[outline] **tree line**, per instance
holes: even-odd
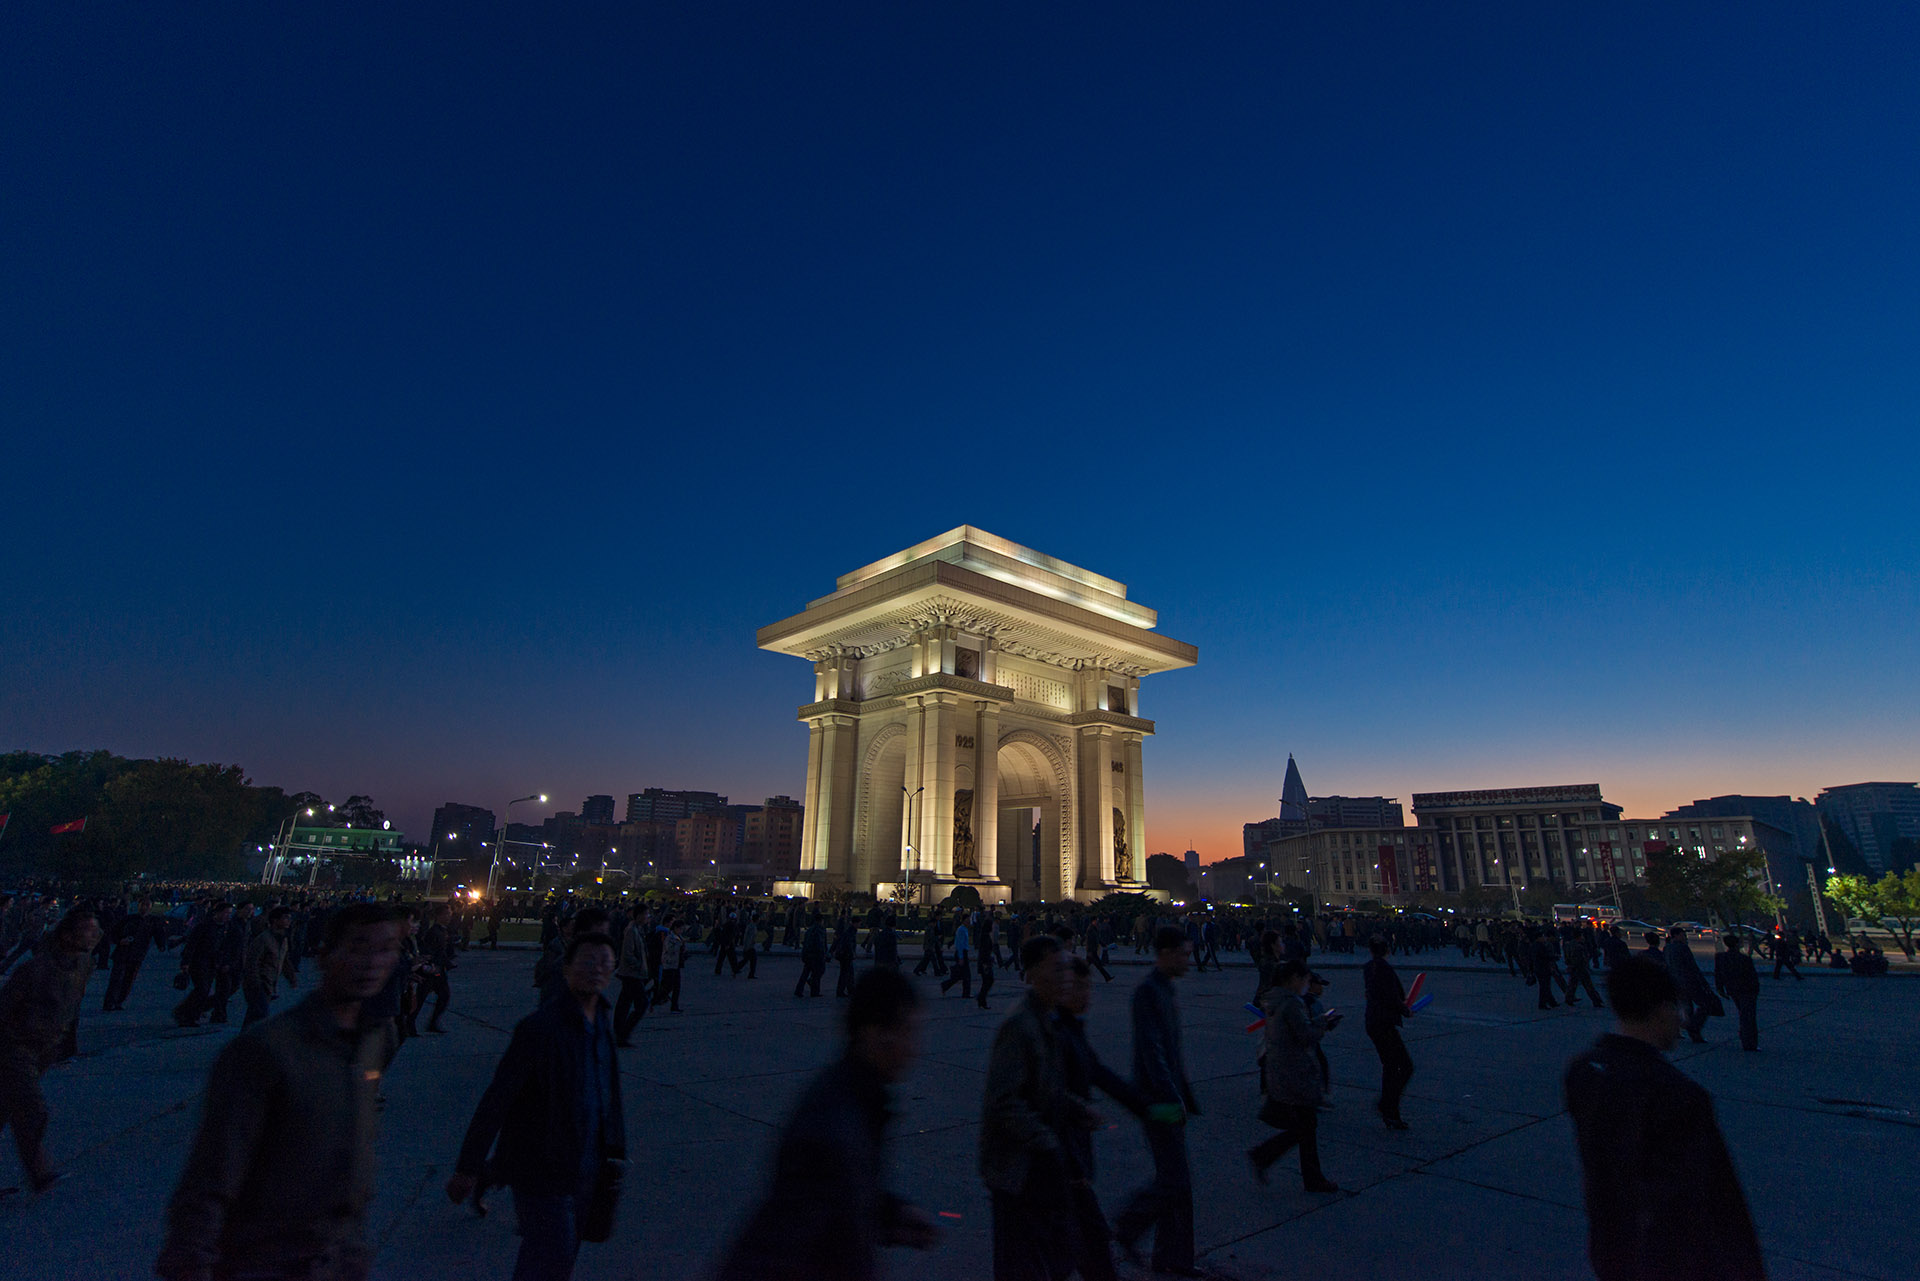
[[[53,755],[22,751],[0,754],[0,814],[10,815],[0,837],[0,876],[41,877],[85,884],[112,884],[142,873],[165,879],[237,880],[247,873],[247,855],[258,845],[267,845],[288,816],[311,805],[321,811],[318,823],[353,821],[377,826],[381,816],[368,797],[356,796],[332,814],[318,795],[255,785],[241,766],[169,758],[129,759],[101,749]],[[84,829],[57,835],[52,829],[85,819]]]

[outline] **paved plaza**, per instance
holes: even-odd
[[[1441,969],[1457,952],[1400,959],[1406,976],[1428,967],[1435,1003],[1406,1028],[1418,1069],[1404,1108],[1413,1128],[1389,1133],[1369,1109],[1378,1065],[1359,1025],[1359,974],[1346,957],[1315,958],[1333,980],[1329,1003],[1355,1015],[1328,1040],[1338,1104],[1321,1125],[1324,1166],[1346,1195],[1306,1195],[1285,1159],[1266,1188],[1252,1182],[1241,1153],[1257,1137],[1253,1036],[1243,1031],[1253,975],[1244,965],[1182,982],[1188,1063],[1206,1113],[1191,1125],[1201,1263],[1225,1277],[1583,1277],[1585,1270],[1579,1170],[1559,1092],[1563,1063],[1608,1023],[1590,1008],[1537,1013],[1532,991],[1501,969]],[[1912,1066],[1920,1040],[1920,981],[1821,975],[1763,986],[1761,1054],[1739,1053],[1731,1018],[1709,1024],[1711,1045],[1678,1050],[1679,1064],[1714,1094],[1775,1278],[1912,1278],[1917,1268],[1910,1219],[1920,1172],[1920,1076]],[[762,962],[759,980],[716,978],[694,958],[680,1014],[649,1014],[622,1060],[634,1168],[615,1241],[582,1248],[580,1278],[701,1277],[759,1188],[774,1129],[810,1073],[836,1051],[840,1002],[790,996],[797,960],[783,952]],[[145,971],[125,1013],[101,1016],[97,975],[81,1023],[82,1059],[47,1075],[53,1156],[75,1176],[47,1196],[0,1199],[7,1279],[150,1276],[166,1199],[183,1160],[209,1062],[234,1031],[176,1031],[168,1020],[170,966]],[[382,1278],[504,1280],[515,1252],[510,1197],[497,1192],[489,1218],[449,1205],[441,1191],[465,1124],[514,1021],[530,1008],[530,950],[467,953],[455,975],[450,1034],[407,1043],[388,1077],[374,1224]],[[931,1255],[890,1254],[892,1275],[979,1281],[990,1274],[988,1205],[975,1169],[977,1119],[988,1042],[1022,986],[1004,971],[988,1013],[922,979],[931,1010],[926,1058],[898,1097],[892,1185],[929,1210],[959,1215]],[[1099,1191],[1110,1210],[1150,1173],[1140,1132],[1121,1109],[1104,1105],[1118,1126],[1099,1139]],[[1093,1043],[1123,1073],[1129,1064],[1126,996],[1146,970],[1127,963],[1095,995]]]

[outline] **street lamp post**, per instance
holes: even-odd
[[[488,881],[488,898],[493,898],[496,890],[498,870],[502,854],[507,841],[506,834],[510,825],[512,808],[517,804],[536,801],[544,804],[548,799],[546,794],[535,794],[511,800],[507,805],[500,833],[496,838],[494,856],[490,867]]]
[[[272,854],[263,870],[263,883],[279,884],[291,838],[292,830],[303,810],[297,808],[277,829],[274,844],[278,851]],[[313,814],[312,807],[306,807],[304,813],[310,818]]]
[[[910,791],[903,784],[901,789],[905,797],[907,836],[903,859],[906,882],[901,896],[905,904],[910,907],[916,902],[917,887],[914,877],[917,856],[913,836],[918,797],[925,791],[924,786]]]
[[[1825,909],[1822,888],[1818,878],[1816,864],[1811,860],[1807,860],[1807,873],[1810,890],[1818,921],[1820,933],[1831,939]],[[1815,818],[1819,828],[1828,875],[1833,877],[1837,872],[1824,819],[1816,808]],[[1804,798],[1799,798],[1802,804],[1810,803]]]
[[[443,841],[458,840],[458,833],[449,832],[441,836],[437,836],[430,854],[426,880],[425,897],[430,900],[433,893],[433,883],[437,867],[437,859],[438,851]]]

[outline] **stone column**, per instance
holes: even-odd
[[[936,690],[923,695],[926,706],[926,743],[922,768],[923,786],[921,843],[927,854],[921,865],[941,876],[952,875],[952,831],[954,808],[956,750],[955,737],[958,730],[957,697],[949,691]]]
[[[805,808],[801,843],[802,857],[801,868],[805,871],[816,871],[824,868],[824,861],[817,857],[820,806],[819,793],[823,733],[821,724],[817,719],[807,722],[809,735],[806,785],[803,795]]]
[[[849,880],[851,869],[852,809],[857,724],[853,717],[833,715],[822,718],[822,735],[820,779],[816,802],[819,814],[816,832],[815,856],[820,866],[833,880]]]
[[[1061,847],[1061,823],[1066,819],[1062,811],[1068,800],[1062,799],[1047,802],[1041,806],[1040,829],[1041,897],[1050,902],[1057,902],[1070,897],[1076,869],[1063,866]]]
[[[1113,836],[1112,731],[1105,725],[1082,726],[1077,738],[1078,818],[1079,829],[1076,845],[1080,853],[1078,870],[1071,887],[1089,889],[1100,887],[1111,880],[1113,861]]]
[[[909,701],[907,725],[906,756],[902,782],[904,788],[901,833],[895,856],[888,866],[876,869],[876,875],[885,874],[890,880],[900,869],[908,866],[906,850],[911,843],[919,851],[923,842],[921,818],[925,793],[921,792],[925,725],[925,707],[920,699],[914,698]],[[917,854],[914,861],[918,866],[926,866],[924,856]]]
[[[1128,842],[1133,861],[1133,881],[1144,882],[1146,851],[1144,820],[1145,812],[1143,762],[1143,736],[1139,734],[1127,734],[1125,744],[1125,759],[1128,796]]]
[[[976,718],[973,823],[976,859],[982,879],[993,879],[997,876],[998,856],[999,795],[997,767],[998,741],[998,706],[985,701],[977,703],[978,713]]]

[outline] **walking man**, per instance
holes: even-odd
[[[1531,972],[1538,986],[1537,1008],[1541,1010],[1557,1009],[1560,1003],[1552,994],[1553,983],[1559,976],[1556,962],[1553,936],[1544,930],[1534,934],[1529,944],[1531,963]]]
[[[820,911],[816,908],[811,914],[801,944],[802,971],[794,989],[794,997],[800,997],[807,992],[816,997],[821,996],[820,985],[828,959],[828,947],[823,919]]]
[[[1706,1091],[1662,1057],[1677,1043],[1681,1028],[1677,985],[1666,968],[1636,957],[1608,973],[1608,988],[1618,1028],[1571,1062],[1565,1073],[1566,1098],[1582,1163],[1589,1228],[1589,1258],[1599,1281],[1647,1281],[1651,1278],[1687,1278],[1691,1281],[1763,1281],[1765,1269],[1748,1207]]]
[[[368,1016],[365,1004],[382,990],[400,958],[402,926],[387,909],[373,904],[351,904],[330,913],[318,958],[319,988],[296,1007],[244,1031],[224,1048],[212,1068],[201,1121],[168,1209],[168,1231],[154,1270],[166,1281],[204,1281],[208,1278],[310,1278],[314,1281],[360,1281],[368,1275],[372,1254],[364,1239],[365,1211],[373,1193],[379,1081],[397,1045],[393,1020]]]
[[[173,1017],[177,1025],[184,1027],[197,1026],[200,1018],[208,1009],[216,979],[216,958],[231,919],[231,907],[223,902],[214,902],[192,927],[182,945],[180,969],[189,977],[189,994],[174,1008]]]
[[[1134,1055],[1134,1086],[1146,1103],[1146,1136],[1155,1167],[1155,1180],[1134,1196],[1115,1223],[1115,1236],[1129,1256],[1136,1254],[1136,1243],[1150,1227],[1154,1230],[1153,1270],[1179,1276],[1199,1275],[1194,1265],[1192,1190],[1184,1127],[1188,1118],[1201,1112],[1184,1067],[1178,1009],[1173,982],[1189,972],[1192,947],[1184,930],[1166,925],[1154,937],[1154,968],[1136,989],[1131,1002]]]
[[[878,1250],[886,1245],[928,1249],[939,1235],[930,1216],[882,1187],[889,1088],[903,1080],[920,1054],[924,1020],[916,990],[898,971],[874,969],[855,982],[847,1013],[847,1043],[842,1057],[819,1074],[798,1101],[780,1136],[768,1191],[718,1271],[718,1281],[872,1281],[878,1274]]]
[[[457,1205],[473,1194],[484,1170],[512,1189],[521,1243],[512,1276],[515,1281],[569,1281],[580,1245],[580,1226],[605,1162],[625,1159],[624,1118],[610,1012],[601,996],[617,966],[614,941],[604,933],[575,933],[563,957],[564,992],[519,1023],[466,1132],[446,1194]]]
[[[1796,981],[1803,981],[1804,977],[1796,966],[1802,952],[1799,936],[1795,931],[1783,928],[1777,932],[1774,942],[1774,960],[1773,979],[1780,979],[1782,967],[1791,972]]]
[[[681,1012],[679,1001],[682,973],[685,955],[685,942],[681,935],[682,925],[678,919],[669,917],[660,940],[661,946],[660,962],[654,996],[654,1003],[670,1002],[670,1012]]]
[[[1022,959],[1029,991],[996,1033],[987,1069],[980,1139],[980,1172],[992,1198],[993,1281],[1063,1281],[1075,1268],[1078,1252],[1070,1162],[1055,1127],[1069,1124],[1091,1132],[1103,1124],[1098,1115],[1068,1092],[1063,1052],[1054,1016],[1066,984],[1065,956],[1056,938],[1039,934],[1024,943]]]
[[[836,998],[846,998],[850,996],[853,983],[853,968],[857,952],[857,929],[851,913],[843,910],[836,932],[832,950],[837,967]]]
[[[1263,1001],[1266,1016],[1262,1119],[1279,1131],[1247,1151],[1255,1179],[1265,1184],[1269,1168],[1292,1147],[1299,1146],[1301,1172],[1306,1190],[1321,1194],[1340,1191],[1323,1173],[1317,1147],[1318,1108],[1325,1096],[1325,1082],[1317,1044],[1337,1022],[1337,1015],[1310,1014],[1305,998],[1311,978],[1305,961],[1291,958],[1280,965]]]
[[[289,907],[277,906],[268,913],[265,928],[249,942],[242,974],[242,992],[245,1002],[244,1029],[267,1018],[271,1001],[277,997],[278,982],[284,972],[290,984],[296,982],[286,963],[286,948],[292,913]]]
[[[1739,935],[1729,934],[1724,938],[1726,949],[1715,954],[1714,985],[1717,993],[1733,1003],[1738,1014],[1739,1036],[1743,1051],[1758,1051],[1757,1009],[1758,979],[1756,967],[1745,951],[1745,942]]]
[[[1694,1043],[1705,1043],[1702,1030],[1708,1018],[1719,1015],[1723,1008],[1712,991],[1691,950],[1685,927],[1675,925],[1669,929],[1664,951],[1665,967],[1675,982],[1679,1000],[1686,1013],[1684,1029]]]
[[[95,962],[91,954],[102,934],[92,910],[76,907],[58,922],[31,960],[14,971],[0,990],[0,1127],[10,1126],[28,1186],[37,1194],[51,1188],[61,1177],[45,1154],[43,1141],[50,1118],[39,1079],[54,1062],[69,1029],[75,1021]]]
[[[616,976],[621,984],[614,1015],[616,1046],[623,1048],[631,1047],[631,1033],[648,1010],[648,949],[649,913],[643,908],[628,923],[623,933]]]
[[[441,1021],[450,1002],[449,973],[454,964],[455,938],[451,926],[451,908],[443,902],[431,910],[431,922],[421,935],[419,947],[419,961],[415,968],[416,986],[416,1008],[423,1006],[430,995],[435,1001],[426,1031],[431,1034],[444,1033]]]
[[[929,918],[922,939],[922,956],[914,971],[915,976],[925,974],[930,966],[937,977],[946,974],[946,967],[941,954],[941,928],[940,913],[936,910]]]
[[[165,920],[152,915],[152,900],[143,897],[138,902],[136,911],[116,922],[110,934],[113,945],[111,967],[103,1001],[103,1013],[121,1010],[150,948],[156,943],[165,949]]]
[[[957,917],[954,936],[955,959],[951,973],[940,985],[943,995],[957,983],[961,986],[963,999],[972,996],[972,939],[967,916]]]
[[[1386,939],[1376,933],[1369,940],[1370,959],[1363,968],[1365,995],[1365,1029],[1379,1056],[1382,1067],[1382,1086],[1376,1109],[1389,1129],[1405,1130],[1409,1127],[1400,1115],[1400,1102],[1403,1092],[1413,1073],[1414,1066],[1399,1029],[1407,1014],[1405,991],[1393,966],[1387,958],[1388,946]]]
[[[1589,948],[1589,932],[1571,928],[1564,939],[1563,956],[1566,968],[1566,992],[1569,1005],[1578,1003],[1577,989],[1584,989],[1596,1010],[1606,1007],[1592,979],[1591,968],[1592,957]]]

